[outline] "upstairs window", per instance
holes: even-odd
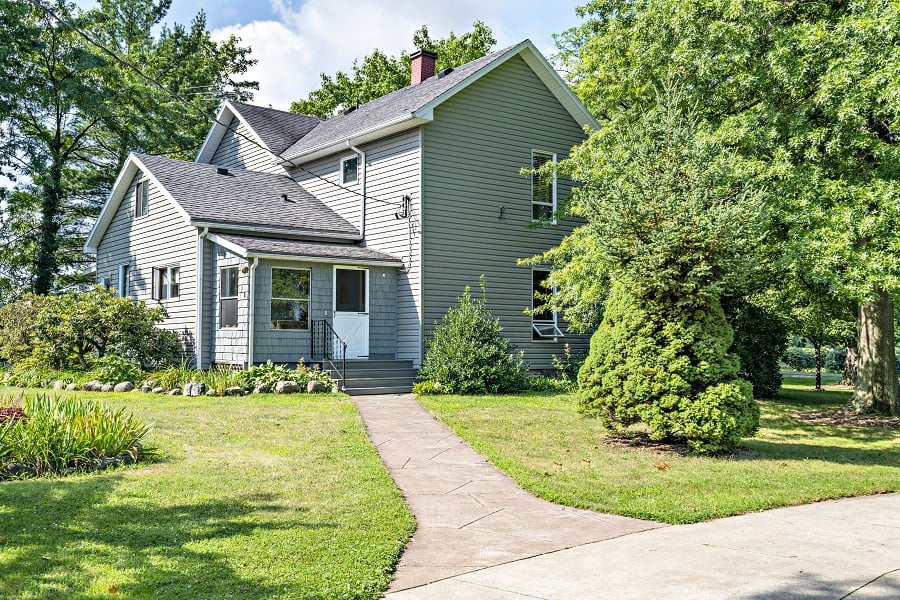
[[[135,210],[134,214],[136,218],[145,216],[148,214],[149,204],[149,181],[145,180],[137,182],[135,189],[135,196],[134,200]]]
[[[165,267],[154,267],[152,273],[152,298],[155,300],[162,300],[179,298],[180,292],[180,269],[176,266],[169,266]]]
[[[532,207],[534,220],[549,221],[555,224],[555,215],[557,207],[557,182],[555,165],[558,159],[556,154],[532,150],[532,169],[536,170],[548,163],[553,163],[553,173],[551,177],[536,172],[532,172]]]
[[[272,268],[271,308],[271,328],[276,329],[309,329],[310,273],[309,269],[298,269]]]
[[[353,156],[342,159],[340,163],[341,178],[341,182],[343,185],[356,183],[358,178],[358,156]]]
[[[130,271],[130,264],[119,264],[118,279],[118,295],[125,298],[128,294],[128,283]]]
[[[550,272],[545,270],[534,270],[532,280],[532,320],[533,340],[557,341],[558,337],[564,337],[559,327],[558,314],[546,308],[539,310],[537,309],[544,305],[549,298],[555,291],[549,284],[548,280]]]
[[[233,327],[237,327],[238,323],[238,267],[230,267],[222,268],[220,272],[220,300],[219,298],[220,311],[219,324],[221,328]]]

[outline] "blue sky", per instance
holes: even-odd
[[[321,71],[332,75],[337,70],[349,70],[354,58],[361,58],[376,48],[393,55],[414,50],[411,46],[412,33],[424,23],[433,37],[443,37],[452,30],[458,33],[468,31],[475,20],[481,20],[491,27],[500,48],[529,38],[546,54],[552,51],[552,35],[579,23],[573,9],[586,1],[565,0],[551,1],[526,0],[261,0],[174,0],[166,21],[188,24],[201,8],[206,12],[209,28],[218,40],[233,33],[253,49],[253,57],[260,61],[247,76],[260,82],[260,91],[255,95],[254,103],[287,110],[291,101],[304,97],[318,86]],[[92,0],[79,0],[78,4],[85,8],[95,4]]]

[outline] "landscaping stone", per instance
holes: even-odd
[[[318,381],[312,380],[307,383],[307,393],[322,393],[328,391],[326,386],[322,383]]]
[[[182,390],[178,389],[179,388],[175,388],[170,390],[166,393],[166,395],[171,396],[178,396],[182,395]]]
[[[268,387],[264,384],[260,384],[256,386],[255,386],[251,393],[255,394],[268,393],[269,391]]]
[[[193,383],[191,390],[191,396],[200,396],[206,393],[207,389],[205,383]]]
[[[141,386],[140,391],[144,393],[151,393],[152,391],[154,386],[153,386],[149,384],[145,384]]]
[[[114,390],[116,392],[127,392],[132,391],[135,387],[133,383],[127,381],[123,381],[115,385]]]
[[[53,389],[59,391],[63,390],[66,388],[66,384],[64,381],[60,380],[56,380],[53,385]]]
[[[300,388],[298,384],[292,381],[281,381],[276,384],[275,388],[274,393],[279,394],[287,394],[296,393],[300,392]]]
[[[98,381],[94,380],[95,381],[89,381],[82,384],[81,387],[82,391],[98,391],[102,388],[102,384]]]
[[[110,392],[114,391],[114,385],[112,384],[102,384],[100,390],[102,392]]]
[[[165,389],[161,386],[157,386],[157,387],[152,388],[151,392],[155,394],[161,394],[165,393]]]
[[[76,391],[78,386],[74,383],[69,383],[69,384],[65,386],[65,391]]]
[[[224,394],[227,396],[238,396],[243,395],[244,391],[240,386],[235,386],[226,388]]]

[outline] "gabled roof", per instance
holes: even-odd
[[[320,118],[294,113],[228,100],[220,106],[215,122],[197,156],[196,162],[210,163],[216,149],[227,131],[233,118],[236,118],[248,128],[254,141],[273,153],[273,160],[299,139],[304,136],[321,122]]]
[[[226,174],[220,174],[214,165],[186,162],[164,157],[131,153],[128,158],[85,244],[85,252],[95,253],[98,243],[109,226],[135,175],[140,171],[175,205],[187,224],[199,227],[207,227],[246,232],[273,232],[289,236],[356,240],[360,237],[357,228],[344,219],[287,176],[237,169],[228,169]],[[282,194],[287,194],[288,202],[282,199]]]
[[[520,56],[558,99],[563,106],[581,126],[598,127],[596,121],[529,39],[520,43],[497,51],[463,65],[443,75],[439,74],[422,81],[369,102],[349,112],[321,122],[282,153],[286,165],[292,162],[298,164],[337,151],[349,142],[356,144],[382,137],[432,120],[435,107],[473,83],[513,57]]]
[[[402,260],[389,254],[368,248],[349,244],[326,243],[229,234],[210,234],[209,238],[213,242],[244,258],[255,257],[302,260],[306,262],[340,262],[346,264],[389,266],[399,267],[403,265]]]

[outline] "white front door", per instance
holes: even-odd
[[[334,267],[334,328],[336,335],[347,344],[346,358],[367,358],[369,353],[369,318],[368,309],[369,303],[368,292],[369,288],[368,269],[349,267]],[[335,340],[335,355],[340,356],[339,342]]]

